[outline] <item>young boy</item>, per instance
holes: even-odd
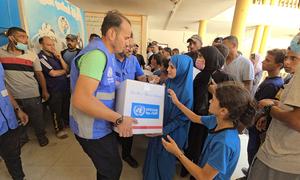
[[[283,85],[283,80],[279,75],[280,71],[283,67],[284,59],[285,55],[285,51],[280,49],[273,49],[268,51],[264,61],[262,63],[262,68],[263,70],[268,72],[268,76],[266,78],[259,86],[255,94],[255,98],[258,102],[259,101],[263,99],[275,99],[275,97],[277,93]],[[254,157],[258,150],[261,144],[261,137],[260,139],[261,132],[256,129],[255,125],[248,129],[249,131],[249,138],[247,150],[248,156],[248,161],[250,167]],[[246,171],[243,167],[243,171],[246,175],[247,173],[247,169]],[[271,117],[267,119],[270,121]]]

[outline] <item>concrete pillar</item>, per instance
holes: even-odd
[[[242,42],[245,30],[247,17],[250,5],[252,4],[252,0],[236,0],[236,3],[234,15],[232,23],[231,31],[231,35],[233,35],[237,37],[239,42]]]

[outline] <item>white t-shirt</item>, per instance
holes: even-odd
[[[273,118],[271,123],[268,129],[265,141],[259,150],[257,154],[258,159],[273,169],[284,172],[294,174],[300,174],[300,132],[290,128],[285,123]],[[293,110],[293,107],[300,107],[300,65],[297,66],[296,72],[290,82],[285,86],[280,99],[282,109],[289,111]],[[300,117],[298,117],[297,121],[300,121]]]
[[[241,55],[240,55],[230,63],[228,64],[225,63],[224,67],[224,71],[228,74],[232,76],[235,81],[241,82],[249,80],[254,80],[254,69],[253,65],[250,60],[246,58]]]

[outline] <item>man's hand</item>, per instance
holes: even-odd
[[[48,92],[49,91],[43,91],[42,93],[42,97],[46,102],[48,100],[50,96]]]
[[[117,126],[120,138],[121,137],[131,137],[132,135],[132,124],[137,124],[137,120],[127,116],[124,116],[123,118],[123,122]]]
[[[59,52],[55,50],[53,53],[56,58],[60,60],[63,60],[60,53]]]
[[[266,131],[267,123],[267,121],[266,116],[263,116],[259,118],[256,123],[256,129],[261,132]]]
[[[276,100],[274,104],[274,100],[270,99],[264,99],[258,102],[260,103],[258,105],[260,109],[264,108],[266,106],[270,105],[274,105],[278,104],[278,100],[277,102]]]
[[[28,123],[29,119],[27,114],[20,109],[16,112],[16,114],[17,116],[21,122],[22,125],[24,126]]]

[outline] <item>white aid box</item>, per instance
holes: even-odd
[[[163,117],[164,105],[164,101],[165,87],[160,85],[151,84],[143,82],[131,80],[125,80],[119,85],[117,89],[116,104],[116,111],[125,116],[129,116],[138,120],[138,124],[133,126],[133,134],[141,134],[162,133]]]

